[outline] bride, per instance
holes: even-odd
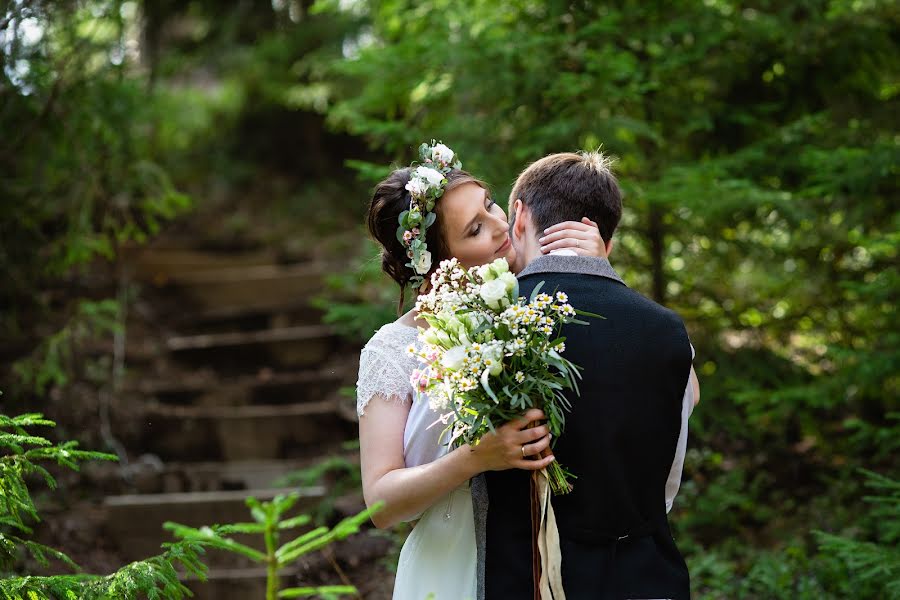
[[[476,550],[473,509],[469,480],[481,472],[514,468],[536,470],[546,467],[555,457],[534,458],[551,444],[546,425],[527,429],[527,423],[545,418],[542,412],[533,408],[522,417],[499,428],[475,447],[463,446],[450,451],[441,437],[444,425],[431,426],[438,418],[425,401],[414,402],[410,376],[417,363],[405,350],[417,341],[417,327],[428,327],[411,311],[379,329],[362,350],[357,389],[363,493],[368,506],[382,501],[384,507],[371,518],[378,528],[389,528],[403,521],[418,521],[401,550],[393,596],[397,600],[470,600],[476,597]],[[371,235],[382,247],[382,268],[399,286],[401,307],[405,288],[425,289],[431,272],[441,261],[455,256],[466,268],[506,257],[514,273],[524,268],[510,242],[507,215],[493,200],[486,185],[461,169],[452,151],[442,144],[422,147],[425,166],[397,169],[375,187],[366,222]],[[581,255],[607,256],[607,248],[594,222],[584,218],[581,223],[565,222],[548,229],[541,241],[544,252],[564,251]]]

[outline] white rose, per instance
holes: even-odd
[[[440,164],[446,165],[451,163],[454,157],[454,153],[450,148],[440,142],[432,148],[432,160]]]
[[[463,346],[455,346],[445,352],[441,360],[443,367],[450,370],[455,371],[460,369],[467,354],[466,348]]]
[[[496,309],[501,307],[501,302],[506,299],[507,291],[506,286],[502,280],[497,279],[486,282],[480,287],[479,294],[482,299],[487,303],[489,307]]]
[[[414,176],[423,180],[431,187],[439,187],[442,183],[444,179],[444,175],[435,169],[428,167],[421,166],[416,169]]]
[[[419,257],[416,263],[416,272],[420,274],[424,274],[428,272],[432,265],[432,256],[430,252],[424,249],[419,255]]]

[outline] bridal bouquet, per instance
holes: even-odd
[[[442,413],[442,421],[450,424],[451,444],[475,444],[494,428],[519,416],[528,408],[539,408],[547,415],[550,432],[558,439],[565,427],[565,414],[571,407],[563,392],[566,388],[578,391],[577,380],[580,376],[576,366],[561,355],[565,350],[564,338],[557,335],[563,323],[587,323],[576,319],[577,312],[569,303],[565,293],[558,291],[553,295],[540,292],[541,284],[536,287],[529,300],[518,296],[518,283],[504,258],[487,265],[465,269],[454,259],[442,262],[431,278],[432,290],[418,298],[416,309],[431,327],[420,331],[421,349],[411,345],[407,351],[424,365],[412,373],[411,382],[418,394],[427,393],[431,407]],[[567,478],[574,477],[555,461],[546,470],[553,494],[567,493],[572,489]]]

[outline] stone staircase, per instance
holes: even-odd
[[[251,495],[264,500],[288,489],[273,487],[279,477],[337,454],[356,462],[356,451],[342,449],[357,436],[354,399],[341,394],[341,388],[355,383],[359,348],[339,339],[309,302],[322,288],[324,275],[332,266],[315,262],[280,264],[266,252],[203,252],[188,247],[155,245],[127,255],[130,274],[139,291],[127,329],[142,332],[125,346],[128,375],[112,406],[114,429],[122,437],[131,460],[141,466],[129,492],[105,497],[106,529],[124,562],[158,553],[160,543],[173,539],[161,526],[167,520],[194,526],[251,520],[243,499]],[[390,540],[363,535],[360,543],[345,542],[327,551],[327,560],[315,555],[284,577],[290,585],[354,583],[365,598],[389,598],[390,578],[375,561],[389,550]],[[210,550],[207,561],[211,568],[208,584],[190,584],[198,599],[249,600],[265,598],[265,570],[236,557]],[[328,482],[303,489],[297,512],[309,512],[329,494]],[[333,521],[365,507],[358,493],[337,500]]]

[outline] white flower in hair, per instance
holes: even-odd
[[[406,190],[410,192],[411,196],[416,197],[424,196],[428,187],[428,183],[422,179],[417,178],[415,172],[405,187]]]
[[[416,168],[414,173],[415,177],[425,180],[429,187],[440,187],[444,179],[444,175],[439,171],[429,167],[420,166]]]
[[[438,143],[432,147],[432,160],[442,166],[451,164],[455,153],[447,146],[441,143]]]
[[[424,249],[419,255],[418,260],[416,264],[416,272],[420,274],[424,274],[428,272],[431,268],[432,264],[432,256],[430,252]]]

